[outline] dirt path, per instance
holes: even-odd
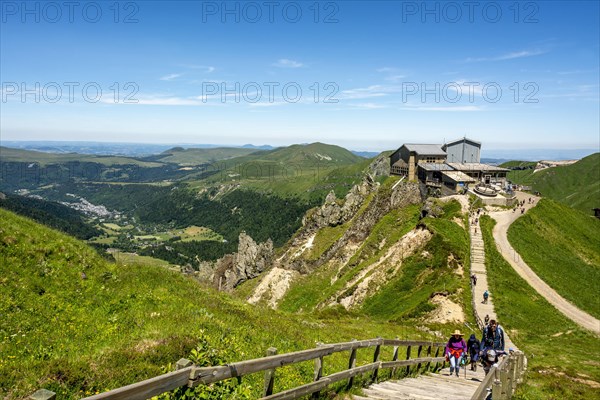
[[[556,308],[567,317],[582,327],[600,335],[600,321],[587,313],[581,310],[565,299],[535,274],[510,244],[507,237],[507,232],[509,227],[521,214],[521,212],[505,211],[497,211],[488,213],[497,223],[493,230],[493,234],[498,250],[506,260],[525,281]],[[521,192],[517,192],[517,198],[520,200],[525,200],[525,209],[528,210],[537,204],[539,198]],[[527,200],[531,197],[535,199],[534,204],[527,204]]]

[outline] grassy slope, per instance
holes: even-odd
[[[157,157],[157,160],[162,162],[175,163],[181,165],[198,165],[219,160],[223,160],[235,157],[244,156],[256,152],[256,149],[242,148],[211,148],[207,149],[199,148],[190,148],[192,149],[178,150],[168,150],[164,152],[162,157]]]
[[[546,282],[568,300],[595,317],[600,319],[600,300],[598,296],[598,284],[600,277],[600,221],[554,201],[543,199],[537,206],[513,223],[508,232],[510,242],[521,255],[526,263]]]
[[[460,214],[460,206],[456,201],[444,205],[445,214],[440,218],[427,218],[421,221],[435,234],[425,249],[433,256],[427,257],[420,254],[408,258],[397,277],[393,279],[377,293],[366,300],[361,310],[355,311],[361,315],[367,315],[377,319],[398,322],[413,318],[418,318],[435,307],[427,301],[433,292],[449,291],[453,300],[462,303],[467,315],[471,315],[470,299],[459,292],[468,293],[468,280],[453,273],[453,266],[447,266],[448,257],[451,253],[463,263],[467,263],[469,251],[468,238],[464,229],[450,219]],[[344,268],[334,284],[330,284],[332,278],[337,272],[337,267],[333,268],[324,265],[312,273],[295,281],[280,304],[280,309],[293,312],[309,311],[344,287],[347,282],[364,268],[378,259],[406,233],[417,225],[420,206],[412,206],[401,210],[393,210],[379,221],[361,247]],[[314,248],[321,248],[331,244],[347,227],[328,228],[326,233],[317,235],[313,244]],[[386,241],[384,247],[378,248],[384,237]],[[321,239],[324,243],[322,247],[319,243]],[[464,265],[466,271],[469,265]]]
[[[109,264],[79,241],[6,211],[0,210],[0,330],[0,398],[23,398],[41,387],[55,391],[61,399],[75,398],[127,384],[165,372],[169,364],[182,357],[193,357],[201,361],[223,363],[263,356],[268,347],[275,346],[280,353],[314,347],[315,341],[334,342],[373,337],[429,338],[414,328],[382,323],[363,317],[353,319],[338,315],[318,320],[310,316],[290,316],[238,302],[227,296],[201,287],[195,281],[163,268]],[[311,381],[313,366],[308,364],[299,370],[287,369],[277,370],[276,391]],[[252,398],[257,398],[262,384],[259,374],[243,381],[251,387]],[[337,361],[326,361],[327,368],[343,368],[348,359],[346,355]],[[358,366],[370,362],[372,351],[359,354]],[[196,345],[202,349],[201,353],[191,354]],[[84,270],[88,279],[80,278]]]
[[[503,168],[524,167],[535,167],[538,163],[534,161],[526,161],[512,160],[514,161],[510,161],[500,164],[499,166]]]
[[[427,301],[434,292],[446,291],[450,294],[453,301],[461,303],[469,321],[473,322],[471,318],[469,288],[466,279],[454,273],[457,265],[448,265],[448,257],[451,255],[463,265],[463,271],[468,271],[469,249],[469,241],[466,231],[451,219],[460,215],[460,204],[455,201],[443,205],[444,215],[438,218],[428,217],[420,221],[435,234],[423,250],[431,255],[423,257],[423,252],[413,255],[405,261],[398,277],[391,280],[387,286],[365,302],[363,309],[368,315],[398,321],[404,318],[418,317],[423,313],[433,310],[435,306]]]
[[[571,165],[550,168],[537,172],[533,175],[532,170],[518,171],[514,171],[509,174],[509,178],[520,184],[532,185],[533,189],[540,192],[544,196],[563,203],[589,214],[593,213],[591,208],[600,207],[600,153],[595,153]]]
[[[109,166],[112,165],[137,165],[141,167],[160,167],[160,163],[142,161],[134,158],[118,156],[102,156],[73,153],[64,154],[40,152],[31,150],[16,149],[5,147],[0,147],[0,160],[4,162],[36,162],[43,166],[51,164],[55,164],[64,163],[72,161],[87,162],[94,162]]]
[[[214,174],[204,179],[191,178],[190,185],[195,188],[224,184],[238,184],[245,188],[278,195],[285,197],[293,196],[305,200],[314,200],[320,203],[329,191],[334,190],[339,198],[343,197],[354,184],[358,183],[363,179],[364,171],[372,160],[345,154],[346,150],[334,147],[335,152],[327,152],[328,147],[296,145],[293,149],[283,149],[286,153],[261,152],[251,156],[240,157],[215,163]],[[332,160],[342,160],[342,163],[335,161],[319,161],[308,155],[298,152],[305,147],[323,155],[329,154]],[[341,153],[335,159],[337,152]]]
[[[600,340],[592,334],[580,328],[561,314],[527,284],[498,253],[491,232],[495,222],[485,215],[481,220],[482,231],[485,243],[486,261],[490,290],[494,295],[494,303],[499,320],[514,342],[528,357],[528,370],[525,383],[518,388],[515,398],[519,400],[543,400],[588,399],[597,398],[598,390],[581,380],[592,380],[600,384]]]

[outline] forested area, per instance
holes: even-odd
[[[86,223],[79,212],[59,203],[27,197],[12,195],[5,195],[5,197],[0,199],[0,207],[7,209],[23,216],[28,217],[47,226],[54,228],[80,239],[86,240],[102,233],[100,230]]]

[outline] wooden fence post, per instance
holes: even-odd
[[[432,345],[433,344],[430,344],[427,349],[427,357],[429,358],[431,357]],[[429,371],[431,363],[431,361],[428,361],[425,367],[425,370],[428,371]]]
[[[357,348],[352,348],[351,352],[348,365],[348,369],[353,369],[356,365],[356,358]],[[353,376],[349,378],[347,387],[348,389],[352,387],[354,382],[354,378]],[[352,342],[356,342],[358,340],[354,339],[353,338]]]
[[[396,361],[398,360],[398,356],[399,346],[397,346],[397,345],[393,347],[393,352],[392,361]],[[391,377],[393,377],[396,371],[396,367],[393,367],[391,370]],[[399,337],[397,336],[396,335],[395,340],[399,340]]]
[[[437,361],[434,368],[434,372],[438,371],[440,369],[439,366],[439,361]],[[436,350],[435,357],[436,358],[439,356],[440,348],[439,346],[436,346]]]
[[[379,361],[380,352],[381,348],[381,342],[380,340],[380,344],[377,345],[375,349],[374,354],[373,361],[374,363]],[[378,372],[379,369],[378,368],[374,370],[372,376],[372,381],[376,383],[377,382]],[[380,337],[377,339],[381,339]]]
[[[36,391],[36,392],[29,396],[29,399],[34,400],[55,400],[56,398],[56,393],[53,392],[46,389],[41,389]]]
[[[512,398],[513,394],[516,389],[517,371],[517,359],[516,355],[511,358],[510,371],[510,384],[509,399]]]
[[[323,364],[323,356],[321,356],[315,359],[314,377],[315,382],[319,380],[322,376]],[[319,396],[319,391],[317,391],[312,394],[312,398],[316,400]],[[322,343],[317,343],[317,348],[323,345],[322,344]]]
[[[492,400],[502,400],[502,384],[500,379],[499,378],[499,371],[495,368],[494,367],[494,371],[489,373],[494,373],[494,378],[492,386]]]
[[[411,345],[407,346],[406,360],[408,360],[410,359],[411,351]],[[410,373],[410,365],[407,365],[406,370],[406,375],[409,375]]]
[[[176,370],[180,370],[182,369],[190,366],[193,365],[192,361],[191,361],[188,359],[182,358],[178,360],[175,367]]]
[[[275,369],[265,371],[264,377],[264,384],[263,397],[270,396],[273,392],[274,381],[275,373]],[[266,356],[272,356],[277,354],[277,349],[273,347],[269,347],[266,352]]]
[[[508,374],[506,371],[502,370],[500,372],[501,392],[501,397],[503,400],[506,399],[506,392],[508,384]]]
[[[419,345],[417,354],[417,358],[420,358],[422,350],[423,345]],[[417,371],[419,371],[421,367],[421,363],[418,363],[417,367]]]

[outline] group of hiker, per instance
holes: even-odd
[[[460,367],[470,365],[471,371],[476,371],[478,360],[482,365],[486,374],[487,374],[492,365],[498,362],[498,358],[505,353],[504,329],[493,319],[489,319],[482,331],[482,336],[481,341],[477,339],[475,334],[472,334],[466,343],[460,330],[455,330],[448,341],[445,351],[445,357],[450,363],[450,376],[454,373],[458,378]]]

